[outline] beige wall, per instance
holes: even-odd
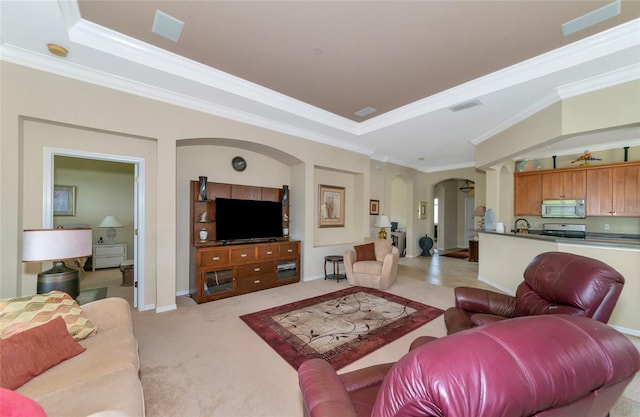
[[[291,237],[303,240],[303,277],[308,280],[322,275],[323,255],[338,253],[369,234],[368,213],[369,187],[369,157],[268,130],[15,65],[2,62],[2,136],[0,162],[1,264],[1,297],[35,292],[35,276],[41,267],[37,265],[23,266],[20,260],[21,230],[28,227],[42,227],[42,180],[43,148],[48,146],[117,155],[133,155],[146,160],[145,288],[143,308],[156,308],[159,312],[175,307],[175,294],[186,290],[188,241],[184,210],[189,201],[182,198],[188,187],[187,179],[206,174],[213,181],[250,184],[290,185],[292,190]],[[321,229],[317,227],[317,186],[321,183],[347,187],[347,228]],[[229,158],[237,153],[245,156],[250,166],[242,174],[231,170]],[[193,142],[202,148],[188,149]]]

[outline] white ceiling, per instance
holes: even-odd
[[[427,172],[474,166],[474,145],[560,99],[640,78],[640,0],[621,1],[621,15],[564,38],[559,25],[611,2],[592,0],[529,1],[289,1],[141,1],[61,0],[21,1],[1,0],[1,59],[272,129],[369,155],[374,160],[387,161]],[[612,133],[562,139],[542,149],[531,149],[515,157],[537,156],[640,143],[638,128]],[[176,43],[150,32],[156,8],[185,22],[183,33]],[[66,59],[48,54],[46,44],[54,42],[70,50]],[[483,104],[455,113],[448,108],[477,98]],[[370,105],[378,111],[362,119],[353,113]]]

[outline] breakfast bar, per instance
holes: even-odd
[[[640,292],[640,238],[635,235],[624,236],[616,235],[593,234],[581,239],[568,238],[542,235],[533,231],[523,234],[482,231],[479,235],[479,256],[478,279],[500,290],[513,295],[522,279],[523,270],[535,256],[543,252],[554,251],[568,252],[597,259],[610,265],[619,271],[625,278],[625,286],[608,324],[625,333],[640,337],[640,305],[636,301]]]

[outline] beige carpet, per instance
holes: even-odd
[[[141,375],[148,417],[234,417],[249,416],[302,417],[302,402],[295,370],[238,318],[241,315],[348,287],[347,281],[314,280],[198,305],[187,297],[177,297],[178,310],[157,314],[152,311],[134,312],[134,322],[141,358]],[[398,279],[388,292],[443,309],[453,305],[453,288],[462,285],[488,287],[476,280],[478,264],[435,256],[431,258],[401,258]],[[412,339],[421,335],[444,336],[446,332],[442,316],[340,370],[341,373],[380,363],[395,361],[406,352]],[[611,417],[640,416],[640,384],[635,381],[612,412]]]

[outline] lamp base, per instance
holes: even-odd
[[[56,290],[68,293],[74,299],[79,296],[79,275],[78,271],[67,267],[62,261],[56,261],[51,269],[42,272],[38,274],[37,283],[37,293],[41,294]]]
[[[379,239],[386,239],[387,237],[387,233],[385,229],[386,228],[381,228],[378,234]]]

